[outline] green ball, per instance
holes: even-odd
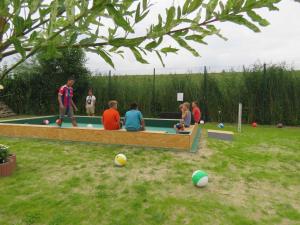
[[[199,170],[195,171],[192,175],[192,181],[195,186],[199,187],[203,187],[207,185],[208,181],[208,176],[206,172]]]

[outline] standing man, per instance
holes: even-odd
[[[61,126],[62,125],[64,116],[66,115],[71,119],[73,127],[77,127],[77,124],[76,119],[74,116],[74,110],[77,111],[79,110],[77,108],[73,101],[73,90],[72,86],[73,86],[75,82],[74,78],[69,78],[66,84],[60,87],[58,94],[59,112],[59,118],[56,122],[58,126]]]
[[[95,110],[96,98],[93,94],[92,89],[89,89],[88,94],[88,96],[86,98],[86,112],[88,116],[95,116]]]
[[[198,102],[197,101],[193,101],[192,103],[193,115],[195,123],[198,123],[199,125],[201,117],[201,113],[200,109],[198,105]]]

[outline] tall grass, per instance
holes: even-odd
[[[283,65],[271,65],[267,66],[265,71],[263,65],[256,65],[247,69],[243,72],[231,72],[213,73],[208,75],[207,86],[207,98],[206,105],[208,120],[215,121],[221,120],[227,122],[235,122],[237,118],[238,103],[240,102],[244,105],[243,116],[243,121],[248,123],[255,121],[264,124],[274,124],[281,122],[291,125],[295,125],[300,123],[300,102],[298,98],[300,95],[300,72],[288,69]],[[178,103],[176,97],[176,92],[184,92],[184,101],[190,101],[197,100],[203,108],[205,103],[204,98],[204,74],[200,74],[156,75],[155,84],[155,92],[153,92],[153,76],[148,75],[114,76],[96,76],[91,78],[91,85],[95,91],[95,94],[98,100],[98,108],[100,111],[106,109],[106,102],[110,99],[115,99],[119,101],[119,109],[123,114],[128,108],[129,104],[133,101],[137,102],[146,116],[156,116],[162,112],[173,112],[178,110]],[[112,79],[108,86],[108,79]],[[111,90],[107,90],[110,86]]]

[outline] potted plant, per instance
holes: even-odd
[[[16,156],[13,154],[9,154],[9,147],[4,145],[0,144],[0,177],[3,176],[9,176],[12,174],[16,167]]]

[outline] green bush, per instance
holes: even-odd
[[[14,74],[4,81],[5,89],[3,95],[7,96],[4,100],[16,113],[21,114],[43,115],[44,114],[56,114],[58,110],[57,95],[59,87],[65,84],[69,76],[73,76],[76,81],[74,87],[74,93],[86,93],[88,88],[90,72],[85,67],[85,55],[83,51],[79,49],[65,49],[60,51],[60,58],[48,59],[41,53],[31,63],[23,65],[16,70]],[[83,99],[77,97],[80,95],[75,95],[74,99],[79,105],[83,104]],[[83,113],[82,106],[78,108],[82,110],[81,113]]]
[[[0,144],[0,164],[7,162],[7,161],[9,154],[9,150],[8,150],[9,148],[7,146]]]

